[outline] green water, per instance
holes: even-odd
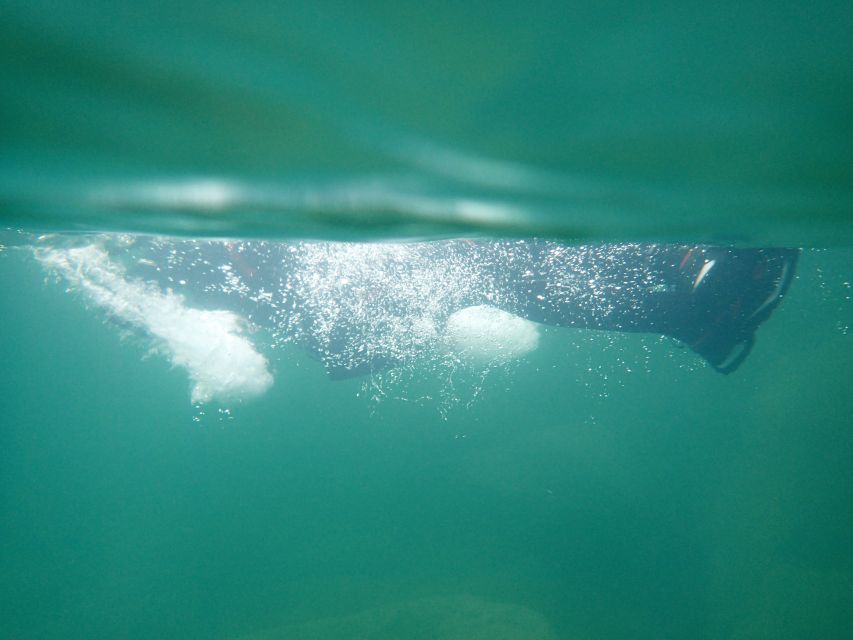
[[[5,89],[0,104],[0,203],[5,221],[34,228],[126,229],[212,235],[297,235],[348,237],[453,234],[465,232],[553,233],[576,239],[707,241],[791,245],[853,245],[853,118],[853,50],[849,43],[853,14],[847,1],[798,2],[632,3],[607,1],[576,5],[544,1],[523,4],[366,2],[357,9],[341,3],[184,2],[27,2],[5,1],[0,16],[0,71]],[[166,208],[155,187],[193,180],[230,184],[232,195],[210,210],[194,199]]]
[[[45,273],[13,231],[0,241],[0,639],[205,638],[228,640],[326,639],[847,638],[853,625],[853,437],[851,268],[853,264],[852,13],[847,3],[626,4],[456,4],[403,8],[398,4],[265,6],[261,3],[7,3],[0,10],[0,225],[35,232],[114,230],[202,236],[372,238],[551,233],[572,241],[668,240],[805,247],[791,291],[759,333],[755,350],[736,374],[721,376],[675,344],[650,337],[549,328],[538,350],[511,367],[457,386],[458,403],[436,397],[444,382],[426,370],[380,401],[361,380],[329,381],[318,362],[287,346],[273,360],[277,382],[264,396],[223,411],[192,407],[187,376]]]
[[[278,361],[276,386],[261,399],[235,407],[231,419],[211,410],[196,423],[185,376],[105,324],[100,314],[48,282],[33,259],[10,250],[0,256],[4,332],[0,341],[2,516],[0,523],[0,636],[7,638],[211,637],[308,638],[846,637],[853,609],[850,503],[853,491],[851,412],[849,251],[806,251],[792,293],[759,334],[759,344],[745,366],[733,376],[721,376],[672,345],[640,336],[613,336],[570,329],[548,331],[541,349],[510,371],[491,374],[474,403],[441,413],[435,402],[370,401],[358,381],[330,382],[317,364],[293,351]]]

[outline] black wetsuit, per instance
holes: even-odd
[[[749,354],[756,330],[782,299],[794,275],[798,251],[789,249],[746,249],[705,246],[634,244],[571,246],[544,240],[455,240],[395,245],[357,245],[313,242],[226,241],[194,241],[140,239],[115,249],[132,274],[184,293],[194,305],[231,308],[255,324],[272,329],[282,338],[300,343],[323,362],[332,377],[348,377],[398,364],[403,348],[384,339],[394,322],[407,322],[422,311],[440,325],[462,307],[486,304],[543,324],[613,331],[658,333],[681,340],[723,374],[733,372]]]
[[[517,313],[529,319],[551,325],[580,327],[613,331],[644,332],[663,334],[681,340],[723,374],[732,372],[743,362],[752,347],[757,327],[767,319],[785,294],[794,276],[798,251],[787,249],[742,249],[707,246],[655,245],[608,245],[584,247],[563,247],[549,243],[532,243],[530,266],[523,275],[514,274],[511,285],[524,291],[523,304]]]

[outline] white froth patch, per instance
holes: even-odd
[[[539,329],[535,323],[491,306],[479,305],[461,309],[450,316],[447,322],[445,335],[448,346],[462,359],[476,365],[498,364],[507,363],[535,350],[539,341]]]
[[[183,297],[138,280],[128,279],[120,265],[111,261],[107,252],[96,244],[68,249],[40,248],[36,254],[41,263],[64,277],[72,287],[81,291],[95,304],[114,316],[151,336],[154,341],[154,349],[168,357],[172,364],[187,370],[192,385],[191,402],[225,401],[249,398],[263,394],[273,383],[267,360],[242,333],[242,318],[230,311],[197,309],[185,305]]]

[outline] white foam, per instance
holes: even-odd
[[[267,360],[242,333],[243,319],[231,311],[197,309],[186,305],[182,296],[170,292],[163,292],[155,286],[127,277],[121,266],[111,260],[109,254],[96,243],[87,246],[64,249],[40,248],[36,255],[42,263],[62,276],[75,288],[85,293],[91,301],[112,315],[149,335],[154,341],[154,349],[166,355],[174,366],[183,368],[188,372],[192,385],[191,400],[195,402],[238,400],[262,395],[273,383]]]
[[[484,305],[479,305],[462,309],[452,314],[447,321],[445,337],[449,348],[462,359],[476,365],[501,364],[517,359],[537,348],[539,340],[539,329],[535,323],[497,308]]]

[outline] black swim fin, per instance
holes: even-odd
[[[697,247],[687,251],[678,265],[690,287],[687,297],[689,321],[670,328],[666,333],[685,342],[692,350],[700,355],[717,371],[728,374],[736,370],[744,361],[754,346],[756,329],[768,318],[784,297],[794,277],[799,251],[790,249],[732,249],[709,247]]]

